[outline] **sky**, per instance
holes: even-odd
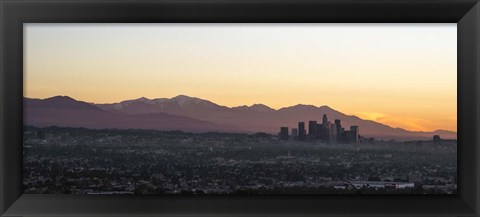
[[[170,98],[181,94],[204,99],[229,107],[261,103],[276,109],[298,104],[327,105],[343,113],[414,131],[431,131],[439,129],[457,131],[457,57],[457,32],[455,23],[451,24],[52,24],[30,23],[24,25],[24,97],[46,98],[58,95],[66,95],[79,100],[98,103],[109,103],[142,97],[153,98]]]

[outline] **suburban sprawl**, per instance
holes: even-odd
[[[355,143],[326,143],[319,140],[308,140],[282,139],[280,135],[273,135],[264,133],[250,134],[224,133],[190,133],[174,131],[93,129],[52,127],[41,128],[24,126],[24,193],[114,194],[312,194],[456,194],[457,148],[456,140],[443,140],[439,138],[421,141],[387,141],[371,139],[361,140]]]

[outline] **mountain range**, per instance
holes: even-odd
[[[360,135],[380,139],[414,140],[419,139],[431,139],[433,135],[439,135],[443,138],[456,139],[456,132],[441,130],[430,132],[418,132],[410,131],[400,128],[395,128],[376,122],[345,114],[326,106],[318,106],[300,104],[276,110],[262,104],[256,104],[249,106],[228,107],[219,105],[207,100],[182,95],[171,98],[165,98],[149,99],[145,97],[108,104],[98,104],[79,101],[67,96],[59,96],[43,99],[24,98],[25,124],[36,126],[56,126],[83,127],[97,129],[109,128],[130,129],[179,130],[193,132],[208,132],[212,131],[249,133],[264,132],[276,134],[281,126],[296,128],[299,121],[304,121],[308,127],[308,120],[320,120],[325,113],[332,123],[335,119],[340,119],[343,126],[347,129],[352,125],[360,126]]]

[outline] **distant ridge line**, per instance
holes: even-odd
[[[430,138],[436,133],[445,138],[456,138],[456,132],[445,130],[437,130],[429,132],[408,131],[402,128],[396,128],[371,120],[365,120],[353,115],[347,115],[332,108],[326,105],[319,106],[303,104],[299,104],[278,109],[274,109],[264,104],[257,103],[249,106],[245,105],[230,107],[219,105],[211,101],[195,97],[191,97],[186,95],[180,95],[170,98],[159,98],[151,99],[144,97],[129,100],[125,100],[115,103],[91,103],[80,101],[68,96],[59,95],[43,99],[37,99],[24,97],[27,109],[39,108],[37,106],[42,106],[46,108],[66,109],[68,107],[75,108],[92,106],[92,110],[97,109],[118,115],[133,115],[163,113],[178,116],[192,118],[201,121],[205,121],[216,124],[220,126],[228,126],[234,129],[244,129],[241,131],[258,132],[266,132],[273,133],[278,132],[280,126],[288,126],[292,128],[300,121],[320,120],[322,114],[327,114],[330,120],[337,119],[341,119],[346,126],[351,125],[357,125],[361,127],[360,134],[366,136],[373,136],[386,139],[391,138],[399,139],[406,138]]]

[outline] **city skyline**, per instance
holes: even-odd
[[[409,129],[396,128],[377,122],[364,119],[356,119],[358,116],[351,116],[326,105],[319,106],[302,104],[294,105],[277,109],[271,108],[263,104],[256,104],[248,106],[227,107],[205,99],[183,95],[179,95],[171,98],[161,98],[149,99],[144,97],[136,99],[132,99],[110,104],[98,104],[90,102],[79,101],[68,96],[55,96],[42,99],[24,98],[24,108],[25,114],[30,114],[32,109],[39,109],[46,113],[42,120],[52,120],[48,123],[44,121],[35,124],[55,126],[56,125],[63,125],[67,123],[75,125],[73,119],[59,116],[57,112],[65,112],[72,108],[85,108],[96,110],[100,109],[105,112],[104,116],[109,116],[111,111],[116,114],[130,115],[153,114],[172,114],[182,117],[188,117],[215,122],[219,121],[226,125],[216,129],[221,131],[226,130],[231,132],[232,128],[228,129],[227,125],[238,125],[239,123],[230,118],[234,117],[244,123],[249,122],[249,126],[243,129],[235,129],[239,132],[255,132],[249,127],[254,127],[259,132],[269,132],[274,134],[271,128],[265,127],[272,124],[272,119],[278,123],[282,123],[282,127],[289,127],[292,123],[303,119],[303,121],[308,120],[310,134],[312,127],[310,122],[315,121],[322,116],[320,127],[326,126],[328,129],[331,123],[328,119],[326,113],[334,114],[335,126],[338,135],[344,134],[342,133],[340,121],[344,118],[350,119],[350,126],[359,127],[355,125],[369,125],[375,122],[379,128],[372,131],[372,126],[366,127],[370,129],[366,136],[387,134],[391,136],[394,134],[400,134]],[[436,133],[441,132],[442,136],[456,139],[456,132],[442,129],[438,129],[434,131],[410,131],[410,133]],[[292,116],[292,112],[298,112],[303,113],[300,119],[296,120]],[[48,110],[53,109],[57,115],[48,118]],[[32,117],[27,115],[26,125],[30,123]],[[256,122],[245,121],[259,115],[263,116],[254,118]],[[400,130],[395,133],[391,132],[388,133],[383,130]],[[98,114],[91,113],[86,116],[98,116]],[[222,120],[230,115],[229,121]],[[362,120],[364,124],[360,124],[357,120]],[[86,123],[84,117],[80,122]],[[96,122],[102,123],[99,119],[95,119]],[[424,134],[422,137],[432,137]],[[111,125],[110,127],[121,127],[119,126]],[[94,125],[96,129],[100,125]],[[65,118],[69,121],[63,122]],[[140,125],[136,127],[145,128]],[[193,108],[196,112],[192,113]],[[281,116],[274,117],[276,114]],[[58,121],[52,121],[54,119]]]
[[[316,120],[308,120],[308,132],[305,126],[305,121],[298,121],[298,128],[291,128],[291,134],[288,126],[281,126],[278,135],[279,139],[284,140],[293,140],[315,142],[318,140],[330,144],[344,143],[349,144],[356,144],[360,142],[361,137],[360,130],[359,126],[354,125],[350,125],[349,130],[344,124],[342,127],[341,119],[335,119],[333,123],[328,120],[327,114],[323,114],[322,121],[318,123]],[[375,142],[375,138],[372,137],[368,138],[370,144]]]
[[[182,94],[203,98],[230,107],[260,103],[276,109],[297,104],[327,105],[346,113],[392,126],[418,131],[430,131],[440,129],[456,131],[456,24],[412,25],[401,24],[392,26],[376,25],[331,24],[321,25],[265,25],[149,24],[74,24],[26,24],[25,29],[25,97],[44,98],[56,95],[67,95],[83,101],[99,103],[110,103],[142,97],[152,98],[171,97]]]

